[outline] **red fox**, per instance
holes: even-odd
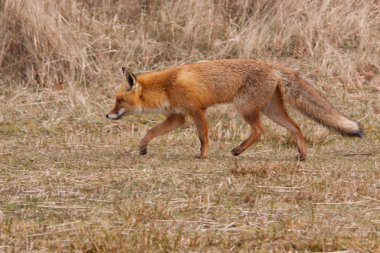
[[[196,126],[201,145],[199,158],[207,158],[208,150],[208,124],[206,116],[206,109],[214,104],[232,103],[237,110],[251,127],[251,132],[248,138],[231,151],[233,155],[238,156],[259,139],[263,131],[260,121],[260,112],[278,124],[288,129],[296,140],[299,152],[298,160],[306,160],[306,147],[304,137],[298,125],[290,118],[284,105],[284,100],[289,102],[307,116],[327,127],[335,130],[343,135],[354,136],[362,138],[364,133],[358,123],[351,120],[338,111],[320,95],[316,89],[295,72],[289,69],[250,59],[229,59],[203,62],[178,66],[161,71],[144,73],[136,75],[127,68],[122,68],[126,81],[116,94],[116,103],[113,108],[106,116],[109,119],[117,120],[126,115],[156,112],[166,114],[167,118],[163,122],[149,130],[142,140],[139,149],[141,155],[146,155],[148,143],[157,136],[165,134],[178,128],[184,124],[186,115],[191,116]]]

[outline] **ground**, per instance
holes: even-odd
[[[109,121],[104,116],[113,103],[112,90],[94,97],[90,91],[44,89],[37,91],[28,88],[8,87],[1,93],[0,125],[0,252],[27,251],[69,251],[98,252],[123,251],[141,252],[196,251],[300,251],[339,251],[350,250],[376,252],[380,249],[380,169],[380,142],[379,117],[366,114],[366,104],[358,105],[349,100],[337,104],[348,104],[338,107],[363,124],[366,134],[364,139],[343,137],[322,127],[292,111],[307,138],[308,158],[305,162],[296,162],[296,146],[287,132],[264,118],[264,135],[257,144],[238,157],[231,156],[230,150],[244,139],[250,129],[229,105],[212,108],[208,113],[211,130],[210,154],[207,159],[195,159],[199,146],[194,126],[190,122],[186,127],[154,140],[148,148],[147,156],[138,155],[138,143],[148,129],[164,118],[160,115],[129,116],[119,121]]]

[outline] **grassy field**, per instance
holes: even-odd
[[[190,125],[152,142],[147,156],[138,156],[138,143],[147,129],[161,120],[162,115],[133,116],[117,122],[105,120],[104,114],[110,100],[84,92],[40,92],[36,95],[30,89],[7,89],[8,94],[1,94],[1,114],[4,118],[0,124],[0,189],[1,195],[0,250],[7,252],[28,250],[109,252],[114,251],[236,251],[268,250],[331,251],[350,249],[376,252],[380,245],[379,230],[380,144],[379,117],[366,116],[363,123],[367,136],[362,140],[341,137],[304,119],[298,119],[308,139],[309,157],[307,162],[295,162],[296,148],[288,133],[265,121],[265,134],[260,142],[237,159],[228,152],[248,134],[248,128],[230,107],[221,107],[210,110],[211,145],[209,158],[204,160],[195,159],[199,146],[194,127]],[[367,115],[363,107],[354,116]]]
[[[113,1],[69,1],[6,1],[0,7],[0,105],[0,252],[275,252],[293,251],[304,252],[378,252],[380,248],[380,30],[380,7],[376,1],[303,1],[276,1],[270,6],[261,1],[167,1]],[[258,143],[236,159],[229,152],[249,134],[249,127],[229,105],[218,106],[207,111],[210,122],[210,153],[207,159],[194,159],[200,147],[195,128],[191,122],[181,129],[152,141],[145,157],[138,154],[138,144],[148,129],[165,118],[160,115],[129,116],[119,121],[109,121],[104,116],[113,104],[115,88],[120,82],[120,66],[128,65],[139,71],[162,68],[187,62],[221,58],[257,58],[289,66],[315,82],[315,86],[341,111],[361,123],[366,134],[364,139],[345,138],[290,110],[307,138],[308,160],[297,163],[295,142],[287,132],[264,118],[264,134]]]

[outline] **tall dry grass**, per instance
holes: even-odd
[[[182,1],[166,0],[145,1],[141,0],[107,0],[95,1],[75,0],[71,1],[47,0],[7,0],[0,2],[0,55],[1,79],[21,81],[29,85],[52,86],[58,84],[87,83],[96,84],[110,79],[122,64],[141,70],[153,69],[175,64],[207,59],[232,58],[256,58],[288,64],[317,79],[330,78],[348,85],[357,84],[358,76],[370,79],[380,71],[380,31],[380,3],[376,0],[342,0],[338,1],[324,0],[308,0],[304,1],[290,0],[257,1],[253,0],[207,0],[203,1],[191,0]]]

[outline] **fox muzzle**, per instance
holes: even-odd
[[[116,113],[110,113],[106,114],[106,118],[114,120],[117,120],[121,118],[126,114],[126,110],[125,109],[121,109]]]

